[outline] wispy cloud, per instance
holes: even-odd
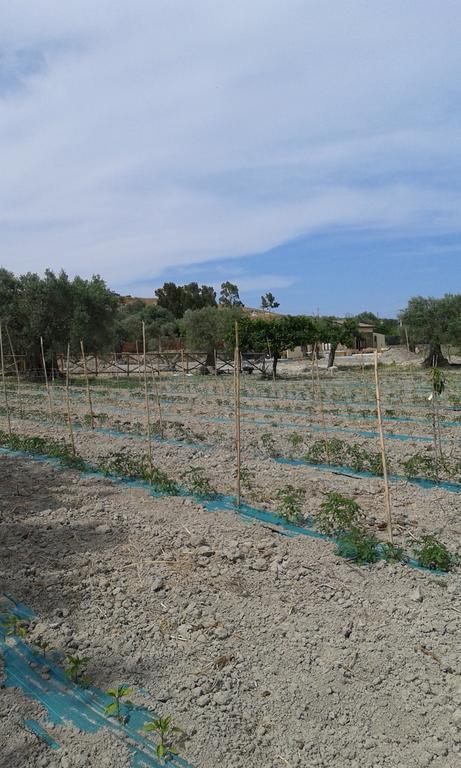
[[[0,126],[0,226],[3,264],[18,271],[65,266],[71,272],[100,272],[119,287],[151,281],[190,265],[242,257],[248,265],[252,256],[304,235],[343,228],[379,228],[405,233],[444,233],[458,231],[461,211],[459,107],[456,102],[461,55],[458,37],[461,6],[421,0],[417,7],[392,0],[384,4],[265,0],[227,4],[209,0],[157,2],[134,0],[131,4],[69,0],[64,5],[38,0],[33,5],[19,0],[9,5],[0,33],[0,91],[5,95]],[[268,273],[267,289],[289,287],[291,278]],[[252,291],[256,278],[249,269],[239,282]]]

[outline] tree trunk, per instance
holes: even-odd
[[[277,375],[277,365],[279,358],[278,354],[274,353],[273,356],[273,373],[274,379]]]
[[[449,361],[445,358],[442,352],[440,344],[434,343],[430,345],[429,353],[423,362],[423,367],[444,367],[449,365]]]
[[[334,364],[335,356],[337,349],[337,344],[331,344],[330,347],[328,359],[328,368],[332,367]]]

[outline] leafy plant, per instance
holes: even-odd
[[[326,499],[322,503],[321,509],[315,517],[315,525],[318,530],[328,535],[332,535],[347,531],[358,524],[363,517],[363,513],[357,502],[336,492],[329,492]]]
[[[22,639],[26,638],[28,630],[28,623],[22,620],[14,614],[10,614],[4,619],[2,619],[2,623],[6,631],[5,634],[8,636],[16,635]]]
[[[114,688],[110,688],[106,693],[114,700],[105,707],[105,713],[109,716],[113,716],[121,723],[125,722],[125,716],[121,714],[121,707],[122,701],[125,706],[132,706],[132,702],[128,699],[125,698],[130,695],[132,691],[128,686],[123,684]]]
[[[67,666],[65,670],[65,673],[72,682],[85,686],[89,685],[90,679],[86,674],[86,667],[89,657],[74,655],[68,655],[66,658]]]
[[[177,495],[179,492],[178,487],[174,481],[170,479],[165,472],[156,467],[153,467],[150,477],[152,485],[156,491],[170,495]]]
[[[42,653],[43,657],[46,657],[47,653],[47,651],[51,649],[51,643],[45,640],[40,639],[36,639],[38,640],[33,641],[33,645]]]
[[[252,482],[254,478],[254,473],[245,467],[240,467],[240,479],[242,487],[246,488],[247,490],[251,490],[252,486]]]
[[[277,495],[280,515],[289,522],[295,524],[299,523],[303,520],[302,511],[302,504],[304,500],[306,492],[304,488],[297,488],[290,484],[277,491]]]
[[[288,437],[288,441],[290,444],[293,452],[296,452],[298,448],[302,445],[303,441],[303,437],[297,432],[292,432]]]
[[[437,570],[448,571],[454,564],[456,559],[449,551],[445,545],[432,535],[424,535],[419,541],[414,551],[417,560],[420,565],[427,568]]]
[[[441,472],[446,471],[450,472],[450,468],[448,462],[445,458],[435,458],[431,455],[422,453],[417,453],[406,460],[401,464],[407,478],[409,479],[421,477],[436,481],[438,480]]]
[[[144,724],[143,729],[148,732],[155,732],[158,736],[160,741],[156,748],[157,757],[163,761],[170,757],[178,754],[174,744],[174,734],[179,733],[180,729],[172,724],[170,715],[163,718],[159,717],[150,722]]]
[[[266,453],[272,458],[276,458],[279,454],[275,446],[275,441],[270,433],[263,433],[260,438],[261,445]]]
[[[184,475],[190,491],[197,496],[207,499],[211,498],[216,495],[216,491],[211,484],[208,478],[203,474],[203,470],[198,467],[191,467]]]
[[[352,560],[359,564],[374,563],[378,558],[377,546],[378,542],[374,536],[368,534],[363,528],[353,526],[350,530],[341,532],[338,538],[337,545],[337,553],[344,558]]]
[[[430,377],[432,388],[433,393],[438,396],[442,395],[445,389],[446,384],[446,380],[445,373],[438,367],[431,368]]]
[[[393,544],[389,543],[385,543],[380,546],[380,552],[383,559],[390,563],[396,563],[405,560],[405,556],[403,548]]]

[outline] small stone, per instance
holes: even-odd
[[[110,532],[111,531],[111,527],[110,526],[105,524],[101,524],[96,527],[95,532],[98,534],[106,534]]]
[[[231,698],[231,694],[227,691],[219,691],[214,695],[213,699],[216,704],[221,705],[223,705],[228,704]]]
[[[259,558],[249,564],[250,569],[257,571],[265,571],[269,568],[265,560],[261,558]]]
[[[410,594],[410,598],[413,602],[422,603],[423,601],[423,596],[421,590],[419,586],[417,586]]]
[[[157,592],[161,590],[164,586],[164,580],[160,577],[156,577],[153,581],[151,585],[151,588],[153,592]]]
[[[228,638],[229,634],[226,628],[222,627],[218,627],[214,630],[214,634],[216,638],[220,640],[224,640]]]
[[[196,702],[199,707],[205,707],[210,701],[210,697],[207,693],[197,698]]]

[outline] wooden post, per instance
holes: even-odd
[[[76,454],[74,437],[70,404],[70,389],[69,378],[70,356],[70,344],[68,344],[67,349],[66,374],[66,384],[65,388],[66,394],[66,400],[67,418],[69,433],[70,440],[73,454]]]
[[[184,350],[182,346],[181,348],[181,362],[183,378],[183,386],[185,386],[186,376],[185,364],[184,357]]]
[[[84,373],[86,383],[86,387],[87,397],[90,415],[91,423],[91,429],[94,429],[95,425],[95,419],[93,410],[91,393],[87,366],[83,340],[80,340],[80,347],[82,356]]]
[[[217,365],[217,352],[215,348],[214,350],[214,374],[216,378],[218,374]]]
[[[384,436],[382,422],[381,403],[378,368],[378,353],[375,349],[374,358],[375,381],[376,389],[376,403],[379,433],[381,453],[383,473],[384,487],[385,509],[387,520],[388,535],[389,543],[393,544],[392,519],[387,463],[385,449]]]
[[[238,322],[235,320],[235,344],[234,367],[235,408],[235,425],[236,447],[236,499],[237,507],[240,507],[241,497],[241,441],[240,418],[240,358],[239,337]]]
[[[406,345],[408,353],[410,351],[409,338],[408,334],[408,330],[406,326],[404,326],[405,335],[406,339]]]
[[[150,473],[150,484],[152,481],[152,473],[153,467],[152,456],[151,433],[151,426],[150,413],[147,378],[146,355],[145,321],[142,321],[143,352],[144,383],[145,400],[148,434],[148,453]]]
[[[12,434],[11,423],[7,391],[5,374],[4,355],[3,345],[2,326],[0,322],[0,343],[1,365],[2,380],[4,397],[7,420],[8,430],[9,437]]]
[[[49,413],[51,420],[53,417],[53,412],[51,394],[46,367],[44,351],[43,339],[41,335],[40,339],[42,362],[46,388],[48,400]]]

